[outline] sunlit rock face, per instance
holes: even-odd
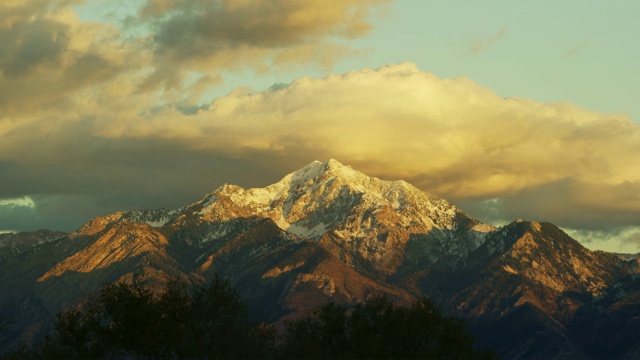
[[[471,218],[455,206],[434,195],[423,192],[404,181],[387,181],[368,176],[334,160],[326,162],[313,162],[266,187],[249,189],[227,184],[204,196],[201,200],[174,210],[157,209],[122,212],[93,219],[72,234],[46,232],[0,235],[0,282],[10,289],[0,295],[1,314],[15,325],[1,345],[43,336],[54,314],[63,307],[76,305],[81,298],[96,291],[104,282],[141,281],[156,290],[171,279],[200,284],[218,274],[229,280],[251,304],[256,320],[278,321],[301,314],[325,302],[358,303],[380,293],[403,305],[423,296],[434,298],[446,311],[468,318],[482,343],[496,348],[503,357],[577,358],[601,357],[610,353],[617,357],[631,356],[640,350],[640,325],[626,320],[640,316],[640,263],[637,258],[587,250],[552,224],[518,220],[497,229]]]
[[[470,256],[479,272],[476,276],[478,280],[474,285],[467,287],[458,295],[462,298],[473,298],[478,300],[474,302],[463,301],[458,306],[459,311],[468,312],[478,317],[493,316],[491,311],[498,309],[492,304],[503,303],[499,310],[503,311],[506,303],[514,307],[527,303],[555,316],[571,315],[584,301],[566,294],[582,294],[586,298],[596,300],[604,296],[609,286],[616,278],[615,270],[622,261],[614,255],[600,252],[593,252],[585,248],[552,224],[520,221],[506,225],[494,234]]]

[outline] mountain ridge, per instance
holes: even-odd
[[[481,343],[494,347],[505,357],[593,357],[622,342],[627,350],[615,350],[619,356],[634,354],[637,325],[619,326],[625,317],[640,313],[640,260],[586,249],[553,224],[517,220],[498,228],[481,223],[445,200],[421,191],[405,181],[387,181],[365,175],[332,159],[323,163],[315,161],[263,188],[246,189],[226,183],[195,202],[174,210],[158,209],[119,212],[90,220],[76,231],[49,241],[34,240],[34,250],[17,253],[0,249],[1,280],[19,288],[0,297],[1,312],[17,321],[10,338],[35,338],[47,330],[45,324],[58,309],[73,304],[105,282],[141,280],[154,289],[172,279],[198,284],[218,274],[230,280],[243,296],[255,303],[255,317],[267,321],[280,321],[303,313],[324,302],[359,303],[374,295],[385,295],[402,304],[428,295],[449,312],[466,317],[477,332]],[[33,314],[21,320],[12,313],[27,308]],[[36,333],[26,334],[23,327],[41,324]],[[594,334],[609,334],[620,340],[594,339]],[[506,334],[508,343],[488,334]],[[587,323],[592,318],[600,319],[597,326]],[[34,237],[50,238],[51,234],[43,233]]]

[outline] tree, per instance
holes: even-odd
[[[63,311],[57,315],[54,327],[57,334],[53,343],[49,343],[47,349],[71,357],[97,358],[102,357],[122,357],[128,355],[139,355],[149,357],[157,357],[162,348],[158,346],[161,336],[157,325],[161,316],[157,301],[151,292],[138,282],[105,284],[97,295],[89,297],[80,307]]]
[[[363,304],[359,304],[352,308],[330,303],[316,309],[309,316],[287,322],[282,351],[285,357],[328,358],[414,358],[437,359],[487,359],[496,358],[495,354],[489,351],[478,351],[473,349],[474,339],[469,332],[465,323],[460,319],[444,316],[432,302],[426,299],[414,302],[410,307],[397,306],[385,297],[375,297]]]
[[[196,287],[177,282],[170,282],[161,293],[156,295],[138,283],[106,284],[96,295],[89,297],[80,307],[59,312],[54,326],[56,334],[43,343],[37,352],[16,352],[12,358],[275,358],[362,358],[489,359],[496,357],[491,351],[478,351],[473,349],[474,339],[461,319],[446,316],[430,301],[425,299],[415,302],[409,307],[398,306],[385,297],[376,297],[352,307],[330,303],[319,307],[306,316],[285,322],[285,335],[279,339],[272,324],[251,326],[246,303],[230,285],[216,276],[211,282]]]
[[[308,316],[294,320],[285,322],[286,333],[283,345],[281,350],[284,357],[301,358],[322,358],[343,357],[348,353],[349,341],[346,324],[347,320],[347,307],[343,305],[338,305],[334,303],[328,303],[311,312]]]
[[[79,308],[67,310],[58,314],[54,327],[57,334],[41,348],[44,357],[88,358],[116,358],[127,357],[160,358],[216,358],[257,357],[263,354],[271,354],[275,341],[275,330],[269,324],[251,327],[246,303],[228,283],[215,276],[210,283],[191,287],[179,282],[170,282],[158,297],[139,283],[120,283],[104,285],[97,295],[89,298]]]
[[[211,283],[203,286],[192,288],[191,292],[181,294],[178,289],[165,293],[159,302],[164,304],[163,309],[171,309],[173,315],[164,311],[162,315],[165,326],[180,329],[174,347],[179,357],[198,357],[204,355],[211,357],[232,357],[244,355],[245,347],[248,342],[250,330],[247,304],[231,286],[228,282],[222,281],[216,275]]]

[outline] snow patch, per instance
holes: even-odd
[[[490,225],[484,224],[485,223],[481,223],[474,225],[472,228],[473,231],[481,232],[482,233],[486,233],[491,232],[496,230],[496,228]]]
[[[292,224],[285,230],[298,236],[305,238],[317,240],[319,238],[329,230],[327,225],[321,222],[311,228],[309,228],[296,224]]]
[[[220,227],[214,231],[210,232],[202,239],[202,243],[206,243],[215,240],[222,238],[227,235],[229,234],[229,230],[227,226],[222,226]]]
[[[204,215],[210,212],[214,208],[216,204],[215,204],[218,198],[213,195],[211,195],[207,197],[209,198],[205,198],[204,202],[203,202],[201,211],[199,213],[200,215]]]
[[[167,224],[170,220],[169,216],[155,221],[145,221],[146,224],[154,228],[158,228],[163,226]]]

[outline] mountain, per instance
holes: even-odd
[[[228,279],[252,305],[255,319],[278,322],[298,315],[326,301],[357,303],[380,293],[401,304],[426,295],[437,301],[447,312],[468,318],[481,344],[491,346],[506,358],[555,358],[630,357],[640,355],[640,259],[587,250],[553,224],[517,220],[498,229],[480,222],[447,201],[418,189],[404,181],[386,181],[367,176],[334,160],[323,163],[313,162],[265,188],[246,189],[227,183],[200,200],[176,210],[157,209],[122,212],[93,219],[72,234],[42,232],[14,235],[0,235],[0,280],[8,290],[0,295],[0,315],[9,325],[0,344],[5,347],[17,341],[31,342],[48,331],[53,314],[97,290],[104,282],[141,280],[153,289],[173,279],[199,284],[217,273]]]

